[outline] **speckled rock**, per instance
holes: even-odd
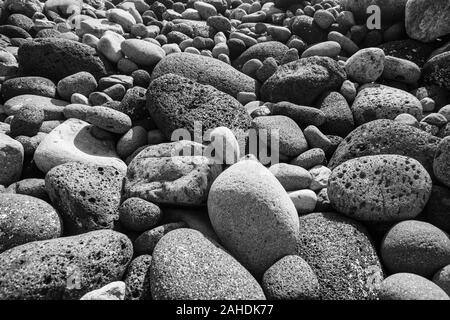
[[[142,87],[136,86],[126,91],[125,95],[121,101],[119,107],[118,105],[117,110],[124,113],[130,117],[134,121],[140,120],[148,117],[148,112],[146,108],[146,89]]]
[[[2,164],[0,167],[0,184],[8,186],[10,184],[16,181],[20,178],[22,171],[24,159],[24,149],[21,143],[4,134],[0,132],[0,163]]]
[[[100,229],[112,229],[115,223],[119,218],[119,213],[118,209],[120,204],[122,185],[124,174],[112,167],[104,166],[96,166],[75,162],[71,162],[57,166],[48,172],[45,179],[46,188],[52,202],[57,209],[63,219],[66,233],[71,234],[77,234]]]
[[[119,220],[122,225],[126,228],[133,231],[140,232],[153,228],[161,220],[162,216],[162,212],[160,208],[156,205],[152,203],[139,198],[129,198],[120,205],[119,210]]]
[[[403,59],[396,57],[390,56],[386,56],[384,68],[382,76],[385,79],[410,84],[414,84],[418,82],[421,76],[421,70],[419,66],[413,62]]]
[[[150,279],[150,267],[152,259],[151,255],[141,255],[132,260],[128,268],[124,280],[126,287],[125,300],[151,300]]]
[[[152,118],[168,140],[171,140],[171,136],[174,130],[181,128],[187,129],[191,135],[194,133],[194,121],[201,121],[203,130],[213,129],[221,126],[225,126],[232,130],[247,130],[250,126],[250,117],[240,103],[231,96],[218,90],[211,86],[201,84],[187,78],[173,74],[167,74],[153,80],[147,92],[147,107]]]
[[[261,89],[261,94],[264,101],[278,102],[285,101],[307,106],[312,104],[323,92],[330,90],[338,90],[341,86],[346,77],[346,74],[342,67],[335,61],[327,57],[311,57],[291,62],[279,67],[275,73],[264,84]]]
[[[338,211],[358,220],[369,222],[387,222],[405,220],[414,218],[423,210],[431,195],[432,182],[429,174],[417,160],[399,155],[376,155],[352,159],[340,165],[334,169],[330,178],[328,188],[328,196],[334,208]]]
[[[176,222],[164,224],[155,228],[148,230],[139,235],[134,242],[134,247],[137,254],[145,254],[152,255],[155,248],[157,244],[165,235],[174,230],[188,227],[186,223],[182,221]]]
[[[47,192],[45,188],[45,179],[29,178],[28,179],[24,179],[16,182],[10,185],[5,191],[7,193],[17,194],[30,196],[34,198],[38,198],[45,201],[50,203],[50,200],[48,196]]]
[[[425,278],[415,274],[409,273],[397,273],[386,278],[381,284],[378,295],[380,300],[450,300],[449,296],[437,285]]]
[[[382,75],[384,69],[385,59],[385,55],[382,49],[376,48],[367,48],[359,51],[353,55],[347,60],[345,65],[345,69],[350,79],[361,84],[369,83],[374,82]]]
[[[0,252],[30,242],[50,239],[62,236],[62,222],[57,212],[47,203],[39,199],[25,195],[11,194],[0,194],[0,229],[3,231],[0,234]]]
[[[450,187],[450,137],[446,137],[441,140],[436,151],[433,164],[433,170],[435,175],[438,180],[448,187]]]
[[[269,300],[312,300],[317,298],[319,291],[319,283],[312,269],[301,257],[294,255],[286,256],[278,261],[265,272],[262,281],[262,286],[266,295]]]
[[[405,17],[405,21],[406,31],[409,37],[424,42],[431,42],[440,37],[450,33],[450,27],[448,23],[450,19],[450,3],[445,0],[435,0],[431,2],[424,0],[411,0],[406,4]]]
[[[432,176],[433,170],[433,159],[439,143],[440,139],[429,134],[419,129],[391,120],[384,119],[370,122],[359,127],[352,132],[339,146],[330,160],[329,164],[330,168],[334,168],[338,165],[350,159],[364,156],[384,154],[396,154],[410,157],[418,160]]]
[[[392,273],[407,272],[414,273],[426,277],[430,277],[443,267],[450,263],[450,239],[447,233],[426,222],[410,220],[398,223],[387,232],[382,242],[380,252],[385,267]]]
[[[447,295],[450,295],[450,265],[447,265],[441,269],[433,276],[432,281],[445,291]]]
[[[48,300],[77,299],[86,293],[108,283],[121,279],[132,256],[133,252],[131,241],[123,234],[109,230],[99,230],[76,236],[59,238],[50,240],[31,242],[11,249],[0,254],[0,299],[5,300],[24,300]]]
[[[242,67],[248,60],[255,59],[262,61],[270,57],[274,58],[279,64],[283,57],[289,48],[285,45],[279,42],[275,41],[269,41],[267,42],[259,43],[250,47],[239,56],[233,63],[234,67],[240,70]]]
[[[178,229],[164,236],[155,248],[150,271],[151,290],[153,299],[157,300],[196,299],[246,299],[250,300],[257,299],[265,300],[264,292],[251,274],[230,255],[223,250],[217,245],[206,238],[199,232],[191,229]]]
[[[450,90],[450,62],[449,64],[450,58],[450,52],[445,52],[435,56],[426,62],[423,68],[422,75],[423,73],[423,78],[425,82],[430,84],[434,84],[445,89]]]
[[[6,80],[1,86],[1,90],[2,96],[5,101],[17,96],[22,95],[34,95],[47,97],[54,98],[56,93],[56,87],[54,83],[50,80],[42,77],[19,77]]]
[[[245,158],[222,173],[214,182],[211,188],[208,199],[208,213],[215,231],[226,248],[249,270],[260,278],[264,271],[277,260],[285,255],[292,254],[295,246],[295,240],[298,230],[298,216],[294,205],[280,183],[271,172],[255,160]]]
[[[152,73],[152,80],[167,74],[171,73],[188,78],[204,85],[210,85],[221,91],[226,93],[236,98],[239,92],[257,92],[258,85],[257,81],[242,73],[233,68],[229,65],[216,59],[204,56],[187,53],[175,53],[167,56],[156,66]]]
[[[408,60],[416,64],[420,67],[422,67],[428,59],[433,50],[432,47],[424,43],[409,38],[400,40],[386,42],[377,47],[381,48],[384,51],[386,56],[392,56],[403,59]]]
[[[90,73],[97,79],[106,75],[110,67],[107,61],[96,53],[95,49],[81,43],[69,40],[58,38],[44,38],[35,40],[25,43],[19,48],[18,55],[19,64],[24,73],[28,75],[34,75],[48,78],[52,80],[57,81],[81,71],[85,71]]]
[[[290,164],[302,167],[308,170],[317,165],[320,165],[325,163],[326,162],[326,158],[325,153],[322,149],[317,148],[313,148],[301,154],[291,161]]]
[[[209,189],[213,181],[221,173],[221,168],[218,164],[211,163],[207,157],[203,156],[203,146],[194,142],[184,140],[182,141],[151,146],[141,151],[129,164],[124,188],[125,198],[134,197],[139,197],[148,201],[160,204],[159,203],[181,205],[203,205],[206,201]]]
[[[86,122],[76,119],[69,119],[60,125],[47,135],[37,149],[34,155],[34,160],[38,168],[45,173],[55,166],[69,162],[76,161],[104,166],[113,166],[122,172],[126,172],[126,166],[124,162],[118,158],[115,149],[114,142],[110,140],[101,140],[93,136],[93,127]]]
[[[335,213],[313,213],[308,215],[300,217],[300,232],[298,237],[297,254],[309,264],[318,278],[320,289],[319,298],[327,300],[358,300],[377,299],[377,289],[384,277],[382,267],[374,247],[365,228],[357,222]]]
[[[269,142],[270,137],[278,135],[279,147],[279,152],[284,155],[290,157],[295,157],[304,152],[308,149],[308,145],[301,129],[291,118],[284,116],[262,116],[254,119],[252,123],[252,127],[257,130],[260,135],[266,132],[268,139],[267,146],[271,146]]]
[[[301,15],[293,18],[291,25],[292,33],[299,36],[302,39],[309,44],[314,44],[326,41],[327,37],[327,32],[323,29],[315,22],[313,18],[306,15]]]
[[[323,132],[327,134],[336,135],[343,137],[347,136],[354,128],[355,126],[352,112],[345,98],[340,93],[336,92],[328,92],[323,95],[318,102],[317,107],[323,112],[325,116],[325,120],[323,124],[318,126],[321,130]]]
[[[132,123],[130,117],[123,113],[107,107],[99,106],[95,106],[88,109],[86,116],[86,120],[92,124],[107,131],[114,133],[123,134],[131,129]]]

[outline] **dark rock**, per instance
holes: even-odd
[[[274,58],[278,63],[280,63],[283,57],[289,49],[286,45],[276,41],[269,41],[267,42],[259,43],[250,47],[241,54],[233,63],[234,67],[240,70],[244,64],[248,61],[252,59],[257,59],[263,61],[270,57]]]
[[[131,261],[128,267],[127,271],[125,275],[124,281],[126,285],[126,293],[125,300],[151,300],[150,279],[150,267],[152,259],[151,255],[141,255]]]
[[[1,87],[2,96],[5,101],[17,96],[26,94],[42,96],[46,97],[55,98],[56,92],[56,88],[55,84],[51,81],[45,78],[39,77],[19,77],[4,81]]]

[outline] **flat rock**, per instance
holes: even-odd
[[[169,233],[160,240],[155,249],[150,269],[150,279],[152,296],[154,300],[200,300],[207,299],[234,300],[239,299],[252,300],[256,299],[261,300],[265,299],[263,291],[253,276],[237,261],[219,246],[211,241],[198,231],[190,229],[178,229]]]
[[[131,260],[133,252],[132,243],[124,234],[109,230],[99,230],[76,236],[66,237],[49,240],[32,242],[15,247],[0,254],[0,299],[5,300],[47,300],[78,299],[86,293],[107,284],[121,279],[128,264]]]
[[[170,73],[176,74],[190,79],[205,85],[210,85],[221,91],[226,93],[236,98],[239,92],[250,92],[257,93],[258,86],[258,82],[227,64],[219,60],[204,56],[187,53],[173,53],[164,58],[157,64],[152,73],[152,80]]]
[[[423,210],[431,195],[432,182],[429,174],[417,160],[403,156],[395,155],[376,155],[352,159],[340,165],[333,170],[327,190],[331,203],[336,210],[358,220],[369,222],[387,222],[413,219]]]
[[[124,192],[126,198],[135,197],[139,197],[148,201],[156,203],[180,205],[205,205],[210,187],[215,178],[220,174],[221,170],[220,166],[211,162],[209,158],[203,156],[203,146],[190,141],[178,141],[180,142],[167,143],[148,147],[143,150],[133,159],[129,165],[125,181]],[[198,152],[190,152],[196,147]],[[186,153],[182,150],[189,150]]]
[[[9,79],[3,82],[1,89],[3,99],[8,100],[14,97],[27,94],[32,95],[42,96],[46,97],[55,98],[56,91],[56,87],[54,83],[48,79],[40,77],[19,77],[17,78]]]
[[[37,149],[34,155],[34,160],[38,168],[45,173],[57,165],[75,161],[103,166],[113,166],[122,172],[126,172],[126,164],[121,160],[117,156],[114,142],[110,140],[99,140],[92,135],[92,127],[86,122],[76,119],[69,119],[49,133],[44,139]]]
[[[43,110],[44,112],[44,120],[60,120],[64,119],[63,111],[65,106],[69,104],[67,101],[60,100],[52,98],[35,95],[28,95],[20,95],[12,98],[5,102],[4,107],[4,113],[8,115],[14,115],[25,105],[31,104]]]

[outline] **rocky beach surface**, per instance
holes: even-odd
[[[450,0],[0,0],[0,300],[371,300],[450,300]]]

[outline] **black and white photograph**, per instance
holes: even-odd
[[[399,301],[450,300],[450,0],[0,0],[0,305],[26,311],[17,301],[41,301],[37,304],[46,309],[45,301],[80,300],[66,314],[93,303],[121,306],[126,312],[139,304],[145,310],[160,310],[166,318],[273,318],[275,314],[313,304],[318,311],[349,303]]]

